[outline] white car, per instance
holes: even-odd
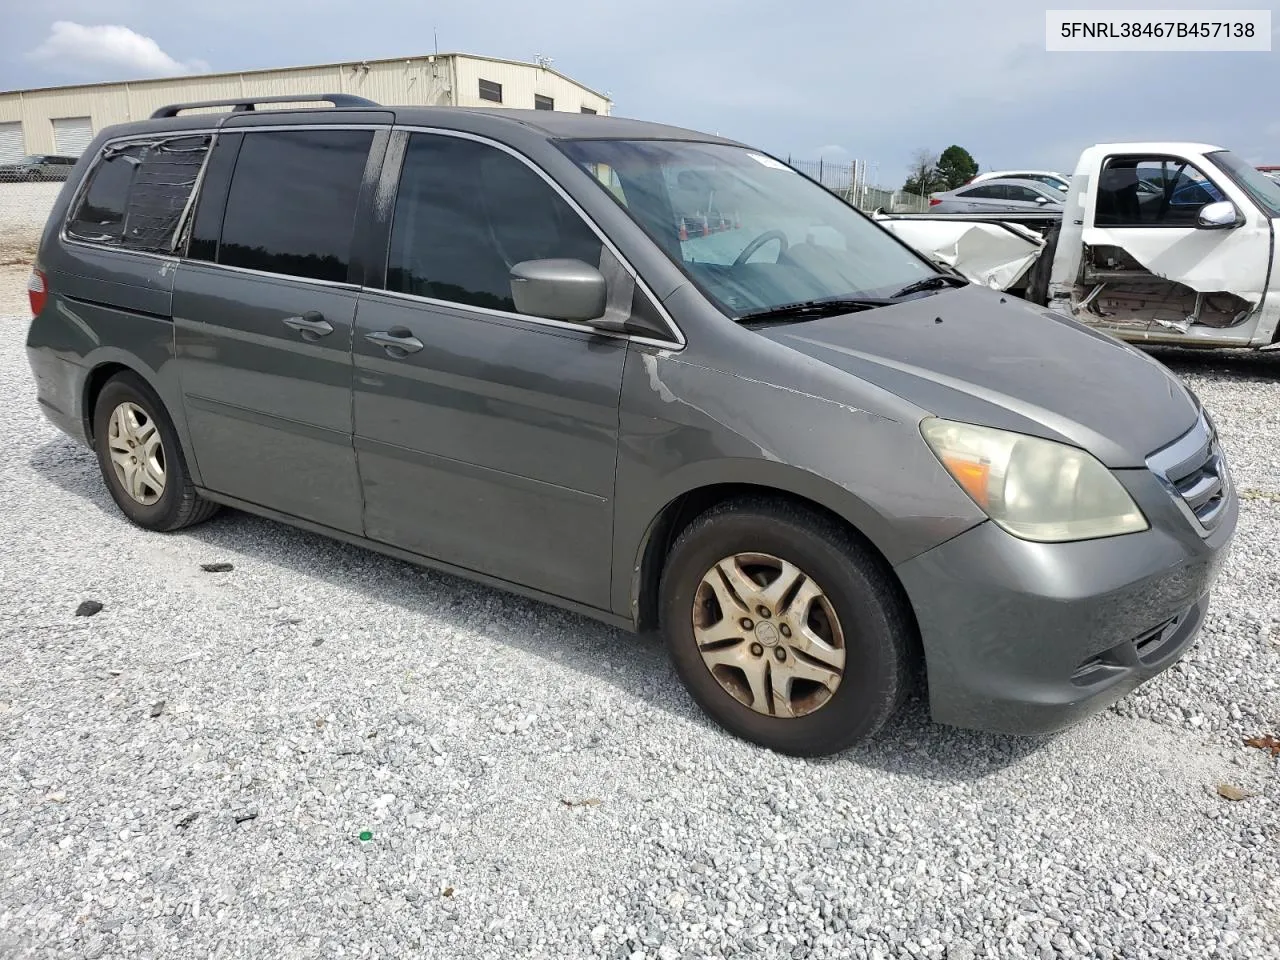
[[[979,173],[968,182],[966,186],[986,180],[996,178],[1011,178],[1036,181],[1056,188],[1065,194],[1069,189],[1070,184],[1069,178],[1058,173],[1050,171],[1023,170],[1025,171],[991,171]]]

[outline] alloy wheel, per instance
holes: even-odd
[[[134,500],[143,505],[153,505],[162,497],[165,487],[165,456],[157,423],[143,408],[132,402],[123,402],[113,410],[108,423],[108,451],[120,487]]]
[[[694,637],[705,665],[726,692],[759,714],[782,718],[800,717],[819,709],[832,698],[841,683],[845,664],[845,643],[843,630],[831,602],[819,584],[793,563],[763,553],[739,553],[721,560],[704,574],[695,594],[692,614]]]

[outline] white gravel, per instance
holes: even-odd
[[[732,740],[704,719],[678,685],[657,641],[230,511],[185,535],[150,535],[126,524],[105,494],[92,458],[39,418],[24,354],[23,271],[0,268],[0,325],[0,445],[8,453],[0,482],[0,854],[0,957],[221,957],[662,958],[1280,957],[1277,760],[1241,743],[1249,734],[1280,733],[1277,565],[1280,536],[1280,358],[1172,358],[1216,414],[1246,497],[1237,544],[1202,640],[1185,662],[1106,713],[1050,740],[1028,741],[933,727],[917,702],[873,744],[820,763],[780,757]],[[1216,795],[1220,783],[1254,794],[1236,803]],[[95,617],[73,616],[85,599],[105,605]],[[231,572],[202,572],[212,562],[231,562]]]
[[[0,181],[0,266],[25,262],[34,254],[50,210],[63,186],[62,182],[15,183]],[[0,291],[0,297],[4,297],[6,292]]]

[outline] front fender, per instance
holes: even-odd
[[[729,483],[776,491],[813,502],[847,520],[894,566],[949,539],[987,519],[950,478],[923,442],[915,418],[905,421],[757,380],[713,370],[658,353],[631,350],[624,375],[617,474],[611,607],[616,614],[634,619],[638,610],[637,576],[646,547],[664,510],[685,494]]]

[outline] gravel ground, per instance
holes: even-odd
[[[704,719],[680,688],[657,641],[230,511],[184,535],[154,536],[127,525],[109,501],[91,458],[38,416],[24,354],[24,271],[1,267],[0,338],[0,444],[11,453],[1,477],[0,634],[0,957],[220,957],[675,958],[1280,957],[1279,762],[1242,739],[1280,731],[1277,565],[1280,537],[1280,358],[1166,355],[1216,412],[1245,495],[1238,540],[1202,639],[1186,660],[1111,710],[1055,738],[1029,741],[933,727],[917,701],[876,742],[825,762],[783,758],[730,739]],[[73,616],[85,599],[104,605],[96,617]],[[1223,783],[1251,794],[1238,802],[1217,795]]]
[[[40,182],[36,183],[0,183],[0,266],[27,262],[34,253],[50,210],[63,184],[59,182]],[[0,298],[7,298],[7,291],[0,291]],[[12,310],[2,310],[6,314]]]

